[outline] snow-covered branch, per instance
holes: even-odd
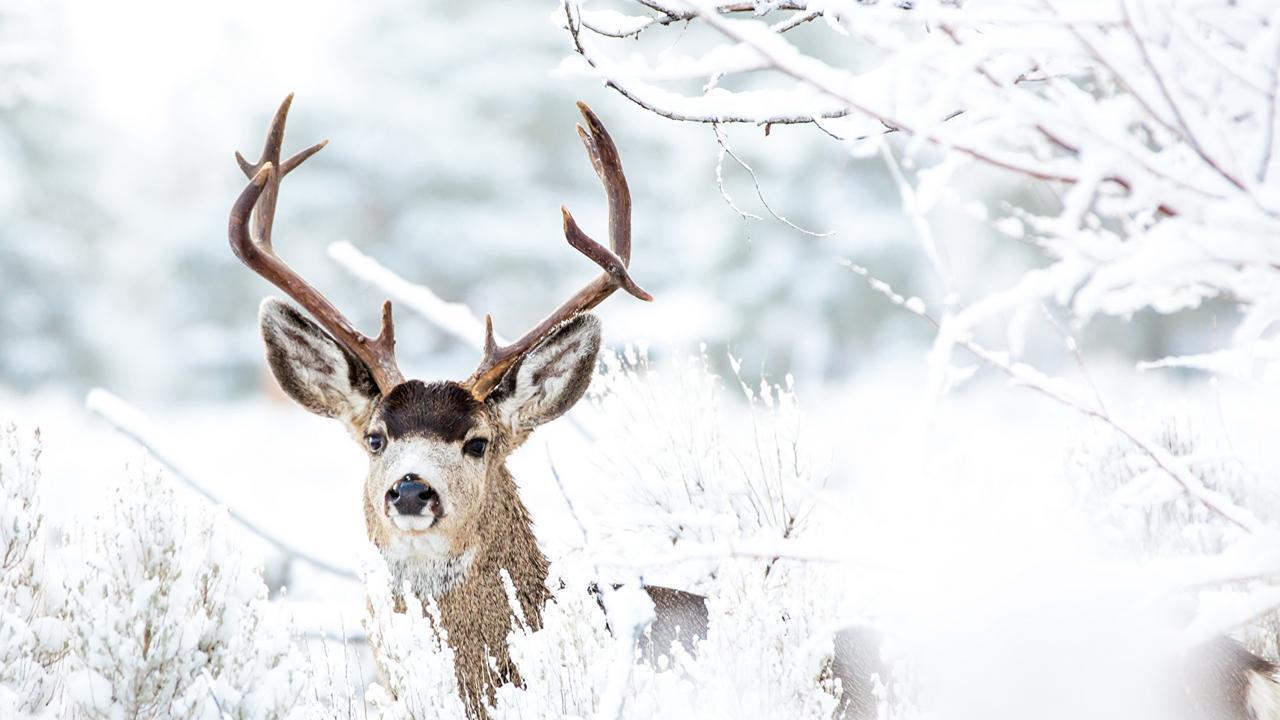
[[[166,468],[172,477],[187,486],[215,507],[227,507],[228,516],[252,534],[278,550],[290,561],[297,560],[313,566],[320,570],[348,580],[359,579],[354,571],[334,565],[301,549],[255,523],[243,514],[227,506],[210,490],[208,485],[199,481],[167,453],[157,441],[143,413],[104,389],[93,389],[87,396],[85,402],[87,408],[110,424],[120,433],[144,449],[157,462]]]
[[[334,242],[327,248],[330,257],[359,279],[387,292],[396,300],[430,321],[443,331],[479,350],[484,349],[485,325],[465,304],[446,301],[425,286],[408,281],[361,252],[348,242]],[[507,342],[500,338],[496,338],[499,343]]]
[[[865,268],[844,260],[849,269],[867,281],[873,289],[887,297],[890,301],[934,325],[950,342],[963,348],[983,362],[1005,374],[1011,383],[1028,388],[1062,405],[1104,424],[1125,438],[1149,458],[1152,463],[1171,478],[1193,499],[1241,529],[1251,533],[1263,532],[1266,528],[1248,509],[1239,506],[1223,493],[1210,489],[1188,471],[1185,463],[1168,451],[1117,421],[1110,414],[1079,399],[1074,391],[1060,380],[1048,376],[1030,365],[1010,361],[1006,354],[991,351],[978,343],[968,334],[948,328],[945,321],[940,321],[929,314],[921,298],[907,298],[897,293],[886,283],[876,278]]]
[[[961,334],[1007,313],[1049,302],[1064,305],[1081,323],[1098,314],[1125,315],[1148,309],[1172,314],[1220,297],[1236,303],[1241,317],[1225,355],[1180,363],[1176,357],[1146,367],[1271,368],[1276,362],[1273,327],[1280,316],[1280,251],[1272,240],[1280,234],[1280,180],[1276,157],[1280,11],[1265,3],[1209,5],[1189,1],[1109,0],[1084,6],[1059,0],[1000,0],[974,8],[953,2],[873,3],[847,2],[636,2],[635,15],[584,9],[578,0],[565,0],[561,19],[576,55],[565,67],[595,76],[646,110],[674,120],[713,123],[810,123],[827,136],[856,149],[889,133],[908,138],[906,150],[915,159],[925,145],[941,150],[950,176],[975,163],[1003,170],[1011,180],[1047,183],[1062,201],[1039,212],[995,206],[984,217],[1006,234],[1040,248],[1049,264],[1007,290],[957,305],[950,327]],[[629,40],[625,50],[615,37],[653,37],[674,23],[697,51]],[[810,18],[823,41],[802,41],[787,32],[796,18]]]

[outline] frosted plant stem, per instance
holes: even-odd
[[[304,551],[254,523],[241,513],[222,502],[206,485],[197,481],[163,450],[159,446],[143,427],[145,420],[140,411],[103,389],[93,389],[86,396],[86,407],[111,425],[119,432],[145,450],[150,456],[167,469],[171,476],[186,485],[215,506],[225,507],[230,518],[254,535],[276,548],[290,561],[298,560],[325,572],[347,580],[358,581],[358,575],[354,571],[334,565]]]
[[[357,278],[387,293],[395,300],[417,313],[438,328],[477,350],[484,350],[485,324],[466,304],[446,301],[424,285],[413,283],[361,252],[348,242],[334,242],[328,246],[328,255],[341,266]],[[508,344],[507,340],[495,334],[495,341],[502,345]]]
[[[1215,514],[1249,533],[1260,533],[1266,528],[1252,513],[1238,506],[1222,493],[1207,488],[1184,468],[1178,460],[1165,450],[1144,440],[1135,432],[1123,426],[1102,410],[1091,408],[1075,400],[1058,388],[1041,372],[1027,365],[1009,362],[1000,355],[981,346],[966,334],[954,337],[954,341],[982,361],[1006,374],[1013,383],[1025,386],[1051,399],[1084,415],[1102,422],[1126,438],[1171,478],[1180,485],[1187,494]],[[940,323],[925,311],[922,304],[899,295],[886,283],[872,275],[867,269],[846,260],[840,260],[842,264],[867,281],[873,289],[884,295],[892,302],[938,327]]]
[[[652,622],[654,612],[651,602],[647,612],[634,612],[634,607],[628,607],[626,614],[621,611],[622,603],[610,601],[627,593],[641,592],[638,581],[635,587],[615,589],[608,583],[599,583],[599,567],[592,561],[593,572],[608,617],[612,619],[617,635],[615,639],[615,656],[610,667],[606,687],[597,710],[596,718],[607,720],[619,718],[622,712],[635,658],[637,642],[645,627]],[[557,486],[580,532],[585,547],[590,545],[589,533],[581,521],[557,471],[548,448],[548,463]]]
[[[727,143],[727,139],[719,123],[713,123],[716,140],[721,148],[721,152],[717,165],[717,178],[723,197],[736,212],[746,218],[760,219],[759,217],[743,211],[738,208],[729,197],[724,187],[721,168],[725,153],[748,173],[751,178],[757,197],[768,213],[777,220],[802,233],[815,237],[827,237],[833,235],[834,231],[820,232],[812,231],[801,227],[775,211],[766,200],[757,175],[752,167],[736,154]]]

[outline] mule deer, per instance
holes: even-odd
[[[526,622],[536,630],[550,592],[546,585],[548,565],[505,459],[539,426],[564,415],[583,395],[593,374],[601,341],[600,322],[587,312],[619,289],[643,301],[653,299],[627,274],[631,251],[630,196],[615,144],[594,112],[579,102],[585,125],[577,128],[592,165],[603,183],[608,207],[608,249],[588,236],[562,207],[563,229],[567,242],[604,271],[514,343],[499,347],[488,315],[483,358],[475,371],[463,382],[406,380],[397,366],[391,303],[383,303],[380,332],[372,339],[360,333],[330,302],[279,258],[272,244],[273,217],[281,180],[326,145],[318,143],[281,162],[280,153],[291,95],[274,115],[260,160],[252,164],[237,153],[239,165],[250,181],[235,202],[229,219],[229,240],[236,257],[307,310],[315,322],[285,302],[269,298],[262,303],[259,317],[270,369],[286,394],[311,412],[339,420],[366,451],[370,462],[362,500],[369,538],[381,550],[398,585],[406,580],[420,597],[434,597],[456,659],[456,676],[470,715],[483,717],[485,701],[492,702],[496,683],[521,681],[508,653],[507,638],[515,622],[500,575],[508,572]],[[700,597],[669,589],[647,588],[659,614],[653,636],[684,637],[705,632],[706,610]]]
[[[601,342],[600,323],[589,311],[620,288],[640,300],[652,299],[628,274],[631,246],[630,195],[615,145],[595,113],[579,102],[585,125],[577,128],[592,164],[603,184],[608,206],[608,249],[585,234],[563,207],[563,230],[568,243],[602,268],[599,275],[517,341],[498,347],[488,315],[483,359],[463,382],[406,380],[397,366],[391,303],[383,303],[380,332],[373,339],[358,332],[338,310],[276,255],[270,234],[281,180],[326,145],[322,141],[281,162],[280,153],[291,95],[274,115],[259,162],[251,163],[237,153],[239,165],[250,181],[231,209],[228,232],[235,256],[307,310],[315,322],[285,302],[269,298],[261,304],[259,319],[270,369],[285,393],[309,411],[339,420],[369,456],[363,501],[369,539],[380,549],[398,585],[406,581],[420,597],[434,597],[455,658],[459,689],[470,716],[483,718],[499,684],[521,680],[506,643],[516,622],[500,574],[509,574],[525,621],[536,630],[551,593],[546,583],[549,568],[505,460],[538,427],[564,414],[583,396],[592,376]],[[1230,720],[1280,720],[1280,691],[1274,666],[1224,638],[1196,653],[1186,681],[1188,717]],[[879,634],[852,627],[836,635],[831,671],[844,687],[835,715],[858,720],[877,717],[872,676],[886,674],[879,658]],[[658,612],[651,636],[658,647],[679,639],[687,646],[707,630],[707,610],[701,597],[672,589],[646,587]]]

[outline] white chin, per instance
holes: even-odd
[[[431,516],[420,516],[392,515],[391,520],[396,527],[402,530],[415,532],[430,529],[435,523],[435,518]]]

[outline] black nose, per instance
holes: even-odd
[[[435,490],[420,480],[417,475],[409,474],[399,480],[386,494],[387,501],[402,515],[418,515],[429,506],[432,512],[436,512],[439,507],[438,495]]]

